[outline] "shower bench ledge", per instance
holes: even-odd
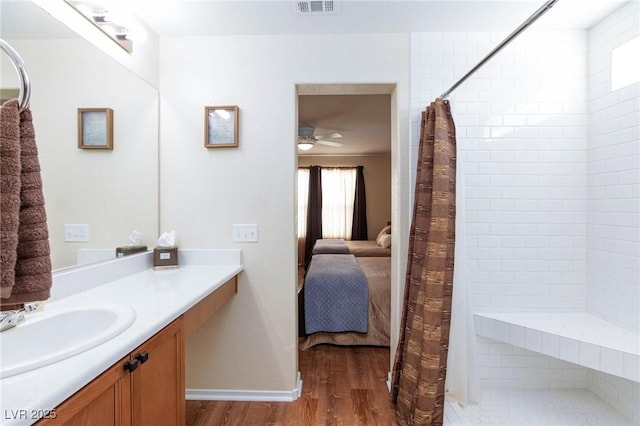
[[[479,312],[474,315],[476,334],[481,336],[560,359],[636,382],[640,382],[640,334],[614,324],[586,312],[540,313],[501,313]]]

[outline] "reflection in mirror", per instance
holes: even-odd
[[[133,44],[135,36],[142,37],[144,33],[139,27],[135,27],[129,22],[125,22],[123,13],[113,9],[113,3],[108,8],[102,1],[74,0],[64,0],[73,8],[90,22],[102,31],[118,45],[130,53],[133,51]]]
[[[158,94],[156,89],[53,18],[31,2],[23,0],[0,0],[0,37],[9,43],[22,57],[31,80],[31,108],[36,133],[46,206],[53,266],[57,269],[116,257],[116,247],[127,245],[131,234],[137,230],[141,235],[140,244],[152,246],[158,233]],[[113,110],[113,150],[83,150],[77,148],[77,112],[79,108],[109,108]],[[19,85],[18,76],[6,54],[1,56],[1,89],[15,90]],[[85,225],[66,229],[83,229],[82,233],[65,232],[65,225]],[[80,238],[87,241],[67,241]]]

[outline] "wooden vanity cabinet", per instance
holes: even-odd
[[[50,417],[39,421],[37,425],[118,426],[168,426],[185,424],[185,338],[194,332],[237,293],[237,276],[234,276],[178,318],[77,392],[56,408]]]
[[[37,425],[59,425],[82,426],[90,425],[101,426],[126,426],[131,425],[131,396],[130,373],[123,369],[123,364],[128,361],[130,357],[125,357],[60,405],[45,419],[39,421]]]
[[[38,425],[118,426],[135,425],[185,425],[184,342],[182,317],[180,317],[99,376],[56,408],[55,417],[41,420]],[[127,371],[125,365],[136,365],[132,371]]]
[[[182,316],[142,345],[132,353],[133,360],[137,358],[140,364],[131,374],[132,386],[132,411],[133,425],[185,425],[185,388],[184,337]]]

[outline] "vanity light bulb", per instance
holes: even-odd
[[[112,37],[116,37],[117,33],[116,29],[113,26],[109,25],[103,25],[102,24],[101,29],[110,36]]]
[[[135,26],[128,31],[126,38],[129,40],[139,43],[144,43],[147,39],[147,32],[139,26]]]
[[[79,12],[80,12],[84,15],[89,17],[93,16],[95,12],[94,12],[93,8],[90,7],[84,4],[77,4],[75,6]]]

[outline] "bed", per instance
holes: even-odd
[[[319,344],[332,344],[346,346],[358,345],[389,346],[390,342],[390,307],[391,261],[390,257],[357,257],[351,254],[319,254],[312,257],[303,286],[299,294],[299,349],[304,350]],[[310,285],[326,279],[326,267],[332,260],[331,256],[335,259],[342,257],[352,258],[362,272],[366,282],[368,296],[366,309],[366,332],[354,331],[318,331],[311,333],[307,333],[306,324],[306,318],[305,299],[310,293],[305,290],[305,285]],[[318,273],[321,258],[325,265],[325,271],[319,274]],[[330,268],[332,275],[339,274],[339,268]]]
[[[312,251],[312,255],[319,254],[327,254],[331,253],[338,254],[351,254],[357,257],[391,257],[391,248],[378,245],[376,241],[364,240],[323,239],[321,239],[316,241]]]
[[[312,251],[312,256],[318,254],[351,254],[357,257],[391,257],[391,226],[388,225],[380,230],[375,240],[355,240],[333,239],[318,239],[314,244]]]

